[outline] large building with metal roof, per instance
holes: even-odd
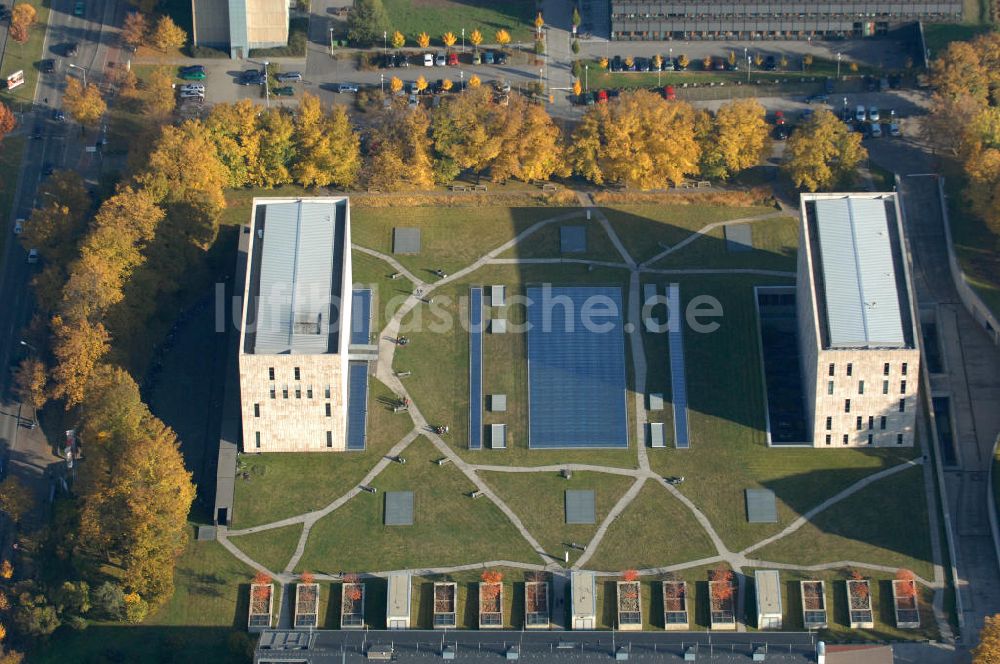
[[[707,39],[730,40],[806,39],[829,38],[834,39],[857,38],[883,34],[900,25],[920,21],[961,21],[963,9],[963,0],[611,0],[611,39],[616,40],[668,40]]]
[[[250,224],[244,231],[251,235],[244,290],[239,357],[243,452],[316,451],[337,451],[347,449],[347,418],[349,326],[340,323],[351,320],[352,291],[350,245],[350,220],[348,198],[339,197],[273,198],[254,199]]]
[[[814,446],[913,446],[919,375],[918,331],[901,213],[896,193],[852,194],[803,194],[801,200],[801,229],[796,298],[802,373],[808,423]]]

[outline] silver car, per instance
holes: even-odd
[[[435,57],[435,66],[446,66],[446,56],[442,53],[437,53]]]
[[[277,74],[275,77],[278,82],[300,82],[303,78],[301,72],[286,72]]]

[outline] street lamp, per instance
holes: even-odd
[[[848,101],[846,95],[843,99],[843,105],[844,107],[842,115],[842,119],[846,122],[848,118]]]
[[[387,31],[383,31],[384,47],[384,54],[387,54]]]
[[[35,353],[38,353],[38,349],[24,340],[19,340],[19,344],[26,347],[30,350]]]
[[[465,50],[465,46],[464,42],[465,38],[465,30],[464,26],[461,30],[462,47],[462,51],[464,54]]]
[[[75,69],[83,70],[84,87],[87,87],[87,74],[88,68],[70,63],[69,63],[68,67]]]
[[[464,70],[460,70],[460,93],[464,93],[465,86],[464,85]]]
[[[269,75],[268,73],[269,61],[264,61],[264,79],[266,102],[266,108],[270,109],[269,108]]]
[[[842,55],[839,51],[837,54],[837,78],[839,81],[840,77],[840,75],[841,59]]]
[[[585,90],[589,92],[589,64],[585,66]]]
[[[382,93],[384,94],[384,73],[380,73],[380,88]]]

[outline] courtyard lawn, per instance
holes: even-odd
[[[406,46],[416,46],[416,34],[427,32],[431,38],[432,47],[442,46],[441,35],[449,30],[461,39],[461,30],[465,30],[466,40],[474,29],[479,29],[483,35],[485,45],[493,43],[496,30],[503,27],[509,31],[514,42],[532,40],[534,31],[535,3],[531,0],[507,0],[498,3],[484,0],[383,0],[389,19],[390,26],[389,36],[394,29],[403,32],[408,40]],[[471,50],[471,45],[466,41],[466,47]],[[459,40],[455,48],[462,46]]]
[[[294,197],[323,195],[323,193],[305,189],[297,185],[288,184],[270,189],[255,188],[227,189],[225,193],[226,209],[220,214],[219,226],[249,224],[253,197]]]
[[[247,473],[248,480],[237,476],[232,529],[239,529],[266,523],[322,508],[354,487],[389,449],[403,438],[414,426],[406,414],[393,414],[389,404],[396,396],[373,376],[369,378],[369,392],[367,449],[363,452],[301,453],[278,453],[241,456],[237,473]]]
[[[693,233],[712,223],[776,213],[775,208],[761,205],[742,207],[700,204],[633,205],[629,204],[602,208],[603,212],[633,259],[641,263],[686,239]]]
[[[803,631],[801,593],[799,584],[801,580],[825,580],[825,595],[829,628],[816,631],[817,638],[828,643],[886,641],[940,638],[932,610],[933,590],[919,585],[918,589],[921,629],[896,629],[893,608],[891,582],[893,575],[864,569],[859,570],[865,578],[871,579],[871,595],[875,627],[871,629],[850,629],[845,581],[850,577],[850,569],[815,571],[780,570],[783,617],[783,630],[788,631]],[[752,630],[755,624],[753,579],[754,568],[744,568],[743,572],[749,580],[745,604],[747,624]]]
[[[788,216],[780,216],[769,219],[752,222],[750,226],[753,250],[730,252],[725,239],[725,228],[718,226],[674,253],[670,254],[649,266],[653,268],[663,269],[684,268],[746,268],[790,271],[796,271],[796,256],[798,241],[798,219]]]
[[[505,243],[537,222],[575,212],[583,219],[584,210],[577,208],[528,207],[516,208],[494,207],[414,207],[376,208],[354,207],[352,211],[352,239],[354,243],[390,255],[419,278],[431,282],[438,280],[433,271],[439,269],[450,274],[466,267],[486,253]],[[421,229],[421,242],[420,253],[415,255],[392,255],[393,230],[397,227]]]
[[[589,472],[574,472],[568,481],[555,472],[539,473],[514,473],[480,472],[480,476],[519,517],[524,525],[546,552],[556,558],[562,558],[564,551],[569,551],[571,563],[580,557],[582,551],[568,546],[574,543],[584,547],[588,543],[612,508],[635,481],[633,477]],[[595,524],[566,524],[565,519],[565,498],[563,493],[567,490],[595,490]]]
[[[486,498],[473,499],[468,496],[475,486],[452,465],[439,466],[433,462],[442,455],[426,438],[420,437],[404,453],[406,464],[391,464],[372,483],[380,492],[376,495],[361,493],[337,510],[315,523],[298,569],[329,573],[341,570],[369,572],[430,566],[456,565],[498,559],[527,562],[540,562],[540,558],[527,544],[500,510]],[[383,526],[384,492],[396,490],[414,491],[414,526]]]
[[[691,449],[649,450],[649,460],[654,471],[664,475],[684,475],[688,480],[678,488],[702,510],[730,549],[738,551],[782,529],[800,514],[862,478],[916,456],[914,448],[858,449],[767,448],[764,430],[764,401],[753,297],[753,284],[787,284],[790,280],[753,278],[737,275],[677,279],[685,307],[695,295],[706,294],[715,297],[724,309],[717,332],[699,334],[686,327],[684,336],[689,400]],[[746,522],[744,492],[745,488],[769,488],[777,494],[779,524],[750,524]]]
[[[626,271],[616,269],[596,269],[590,272],[585,265],[567,264],[563,265],[491,265],[472,272],[463,281],[449,283],[434,292],[432,306],[418,306],[403,319],[402,332],[411,340],[407,346],[397,349],[394,365],[396,371],[413,371],[407,387],[430,424],[447,424],[451,431],[444,438],[451,447],[470,463],[512,465],[539,465],[570,462],[591,463],[633,468],[637,465],[635,449],[601,450],[527,450],[527,362],[523,335],[510,331],[505,339],[495,339],[487,332],[484,341],[484,394],[506,392],[508,403],[508,449],[468,451],[469,396],[468,391],[469,354],[468,314],[467,310],[470,285],[505,284],[510,297],[529,283],[626,285]],[[523,320],[524,307],[508,306],[506,316],[515,321]],[[504,421],[503,414],[487,413],[486,422]]]
[[[717,565],[704,565],[683,570],[670,575],[673,580],[683,580],[687,582],[687,599],[690,627],[691,631],[703,631],[709,627],[707,575]],[[669,575],[655,575],[640,577],[641,608],[644,631],[652,630],[658,631],[663,629],[662,581],[667,580]],[[616,601],[616,582],[621,580],[621,576],[601,576],[596,579],[597,628],[609,630],[617,626]]]
[[[612,523],[597,550],[587,563],[587,568],[608,572],[621,570],[660,567],[715,556],[717,552],[707,534],[688,509],[657,481],[648,480],[634,500]]]
[[[872,484],[819,514],[796,532],[750,554],[754,559],[808,565],[848,560],[908,568],[925,579],[934,579],[927,508],[923,487],[923,469],[917,466]]]
[[[456,582],[456,617],[458,629],[478,629],[478,584],[481,579],[482,570],[472,570],[445,575],[421,576],[412,577],[413,591],[411,602],[411,624],[418,629],[433,629],[433,582]],[[503,613],[504,625],[510,628],[519,629],[523,626],[524,616],[524,582],[530,575],[541,574],[543,579],[551,582],[550,575],[514,568],[498,567],[494,569],[503,575]],[[554,602],[550,594],[550,612],[554,614]]]
[[[351,256],[353,281],[355,286],[360,288],[371,287],[374,295],[372,329],[373,343],[377,343],[378,334],[385,326],[388,320],[413,291],[412,282],[401,276],[396,279],[390,278],[394,271],[387,262],[354,249]]]
[[[284,571],[296,548],[302,531],[302,523],[245,535],[231,537],[230,541],[255,561],[274,573],[280,573]]]
[[[500,254],[499,258],[520,258],[585,259],[623,263],[624,259],[614,246],[601,225],[595,220],[588,221],[584,217],[550,224],[538,230],[513,248]],[[584,226],[586,234],[587,251],[580,253],[561,253],[560,228],[563,226]]]

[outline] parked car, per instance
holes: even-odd
[[[457,66],[459,63],[458,54],[454,52],[447,53],[447,66]]]
[[[890,74],[888,77],[888,81],[890,89],[896,89],[900,88],[901,84],[901,76],[898,74]]]
[[[582,95],[583,101],[586,105],[591,106],[595,104],[596,100],[597,92],[586,92]]]
[[[898,123],[893,122],[889,124],[888,132],[890,136],[895,137],[901,137],[901,131]]]
[[[687,71],[687,65],[682,63],[679,57],[673,59],[674,71]]]
[[[827,94],[815,94],[805,98],[804,102],[808,104],[819,103],[827,103],[829,98]]]
[[[880,138],[883,134],[880,123],[874,122],[869,125],[870,127],[870,136],[873,138]]]
[[[482,55],[478,50],[474,52],[472,60],[472,65],[478,65],[482,64]]]
[[[203,90],[189,90],[185,91],[181,91],[178,96],[182,99],[204,99],[205,94]]]
[[[241,73],[238,79],[238,83],[245,86],[252,85],[263,85],[265,79],[260,70],[254,69],[246,70]]]
[[[296,71],[288,72],[276,74],[275,79],[279,82],[300,82],[303,78],[301,73]]]
[[[74,16],[81,17],[85,14],[85,4],[82,0],[78,0],[74,4],[74,8],[73,12]]]
[[[346,83],[342,83],[337,86],[337,93],[356,93],[360,90],[356,84]]]
[[[442,53],[436,53],[434,64],[437,66],[446,66],[446,56]]]
[[[635,65],[636,71],[643,72],[649,72],[651,69],[651,65],[650,60],[644,57],[636,57],[635,60]]]
[[[788,130],[787,126],[783,125],[775,126],[774,135],[774,139],[781,141],[788,139]]]
[[[182,67],[179,71],[179,77],[183,80],[204,80],[207,76],[204,68],[201,64],[188,67]]]
[[[415,110],[419,105],[419,101],[416,94],[410,94],[408,101],[408,106],[411,110]]]
[[[879,112],[878,107],[872,106],[869,109],[868,114],[869,120],[876,123],[879,122],[880,117],[879,116]]]
[[[824,83],[824,90],[827,95],[832,94],[834,90],[834,85],[832,79],[827,78]]]
[[[776,126],[781,126],[786,124],[785,116],[783,111],[779,110],[775,112],[774,120]]]
[[[623,62],[621,56],[615,55],[609,63],[609,68],[611,72],[618,72],[622,71],[623,66]]]
[[[276,96],[294,96],[294,88],[291,86],[280,86],[272,89],[272,93]]]
[[[53,73],[55,70],[55,63],[54,59],[46,59],[41,61],[40,68],[43,73]]]
[[[670,85],[665,86],[663,91],[665,99],[669,101],[676,99],[676,95],[675,91],[674,86]]]
[[[425,53],[423,56],[423,65],[426,67],[434,67],[434,58],[433,54],[429,53]]]
[[[503,65],[507,64],[508,58],[507,54],[502,51],[498,51],[494,53],[494,60],[495,64],[499,65]]]
[[[855,120],[858,122],[864,122],[866,119],[866,110],[863,105],[859,105],[856,107]]]
[[[494,65],[494,55],[492,51],[485,51],[483,55],[483,64],[488,65]]]
[[[612,88],[607,91],[609,100],[615,100],[619,99],[621,91],[617,88]]]
[[[725,69],[726,62],[723,58],[719,57],[712,58],[712,69],[716,71],[724,71]]]
[[[764,62],[763,69],[767,71],[773,71],[777,69],[777,63],[775,58],[772,54],[766,57]]]
[[[22,218],[18,218],[15,222],[13,229],[14,235],[20,235],[23,231],[24,224],[26,220]]]
[[[79,43],[72,42],[72,43],[67,44],[65,52],[67,57],[77,57],[79,54]]]
[[[398,52],[393,56],[394,66],[398,68],[404,67],[408,67],[410,63],[406,55],[402,52]]]
[[[809,108],[804,109],[800,117],[801,122],[807,122],[812,119],[814,113],[813,109]]]
[[[511,90],[511,86],[509,82],[503,80],[499,80],[494,82],[494,87],[497,92],[504,93],[509,93]]]
[[[37,249],[33,248],[29,250],[27,257],[27,262],[30,264],[34,264],[38,262],[39,258],[39,254]]]
[[[597,102],[608,102],[608,95],[607,91],[602,89],[597,91]]]

